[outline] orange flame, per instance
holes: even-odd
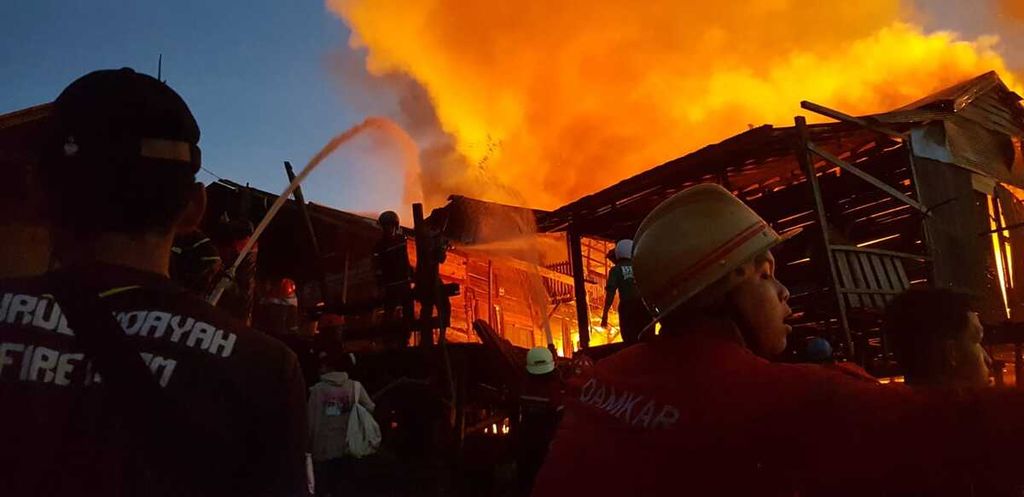
[[[791,124],[800,100],[812,100],[856,115],[894,108],[988,70],[997,70],[1012,87],[1019,88],[999,53],[996,36],[962,41],[955,32],[927,32],[903,20],[912,14],[899,0],[867,0],[855,2],[822,2],[815,0],[681,0],[561,2],[522,0],[515,2],[482,2],[474,0],[327,0],[328,7],[351,27],[350,47],[367,50],[366,68],[375,77],[406,73],[426,90],[442,130],[451,136],[462,166],[440,168],[448,175],[463,176],[440,184],[464,194],[549,209],[759,123]],[[484,173],[491,183],[512,188],[493,188],[471,179]]]

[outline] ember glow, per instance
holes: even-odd
[[[450,136],[463,166],[456,170],[446,163],[444,171],[468,177],[484,172],[505,189],[448,180],[446,184],[462,193],[496,201],[529,203],[532,207],[552,208],[658,164],[760,124],[791,125],[801,100],[809,100],[858,115],[899,107],[937,90],[994,69],[1018,92],[1020,86],[1005,64],[995,35],[966,41],[950,31],[927,32],[911,22],[913,10],[898,0],[823,2],[812,0],[723,0],[716,2],[665,0],[634,2],[599,0],[584,3],[525,0],[514,2],[484,2],[465,0],[326,0],[328,7],[352,29],[351,48],[365,50],[367,71],[378,77],[405,73],[425,89],[443,131]]]

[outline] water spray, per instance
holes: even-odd
[[[310,173],[327,157],[344,144],[364,131],[371,128],[382,129],[397,127],[394,123],[384,118],[376,117],[369,117],[361,123],[353,127],[329,141],[307,164],[278,197],[253,232],[231,266],[221,276],[216,286],[207,298],[209,304],[216,306],[224,292],[231,283],[239,267],[253,247],[260,236],[281,208]]]

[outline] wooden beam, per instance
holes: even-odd
[[[929,256],[879,249],[867,248],[845,245],[832,245],[831,248],[835,250],[859,253],[868,253],[888,256],[911,260],[927,261],[931,260]]]
[[[573,285],[575,281],[573,276],[563,274],[539,265],[534,264],[507,256],[491,256],[493,260],[512,267],[519,270],[529,273],[535,273],[540,276],[554,281],[570,285]]]
[[[801,107],[805,109],[834,119],[838,121],[846,122],[856,124],[867,129],[904,140],[908,140],[908,134],[874,123],[866,119],[855,117],[827,107],[807,101],[801,101]]]
[[[571,223],[568,233],[569,246],[573,272],[573,282],[576,305],[578,329],[581,349],[589,349],[589,308],[585,284],[585,269],[583,265],[581,235]]]
[[[840,284],[832,254],[828,231],[828,223],[822,195],[813,162],[810,157],[810,144],[806,121],[803,116],[797,116],[795,120],[795,128],[799,141],[796,152],[798,161],[807,178],[810,187],[821,235],[822,246],[831,286],[835,296],[842,330],[847,353],[852,357],[855,354],[847,316],[844,298],[840,291]]]
[[[978,237],[979,236],[989,235],[995,233],[999,233],[1013,230],[1018,229],[1024,227],[1024,222],[1019,222],[1021,223],[1016,223],[990,230],[979,233]]]
[[[810,151],[843,170],[851,173],[885,192],[894,198],[916,209],[922,213],[927,215],[929,209],[915,200],[908,197],[899,191],[863,170],[836,157],[830,153],[818,147],[814,143],[807,141],[806,148]],[[817,177],[812,169],[811,176]]]
[[[293,197],[297,204],[300,213],[305,225],[314,260],[314,266],[317,277],[317,281],[321,295],[321,299],[324,304],[329,306],[332,302],[326,277],[326,271],[324,267],[323,259],[318,240],[304,197],[301,186],[297,186],[293,193]],[[287,177],[290,183],[294,181],[296,176],[290,161],[284,161],[284,165]]]

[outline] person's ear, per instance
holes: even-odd
[[[196,230],[200,225],[205,213],[207,200],[205,186],[201,183],[197,182],[192,184],[189,188],[186,194],[186,206],[175,228],[175,233],[187,233]]]

